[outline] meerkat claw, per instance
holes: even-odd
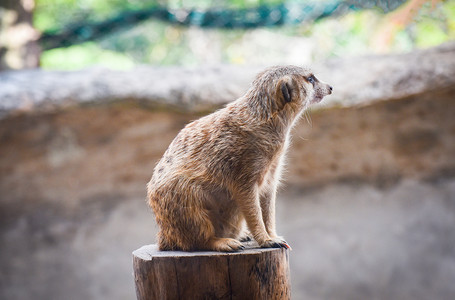
[[[241,238],[240,239],[241,242],[248,242],[252,241],[252,238],[251,237],[247,235],[248,236],[245,236]]]
[[[280,239],[276,240],[269,240],[262,244],[261,247],[278,248],[283,248],[292,250],[292,249],[289,244],[285,241]]]
[[[286,242],[285,242],[281,244],[283,245],[283,247],[287,249],[292,250],[291,246]]]
[[[281,248],[288,249],[292,250],[292,248],[285,242],[281,242],[283,243],[275,243],[277,246],[278,244],[277,248]]]

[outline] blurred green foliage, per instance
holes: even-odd
[[[109,35],[99,40],[78,45],[45,51],[40,62],[43,68],[56,69],[77,69],[94,65],[100,65],[116,69],[127,69],[138,64],[169,65],[195,65],[207,63],[270,63],[280,62],[280,48],[274,44],[275,52],[268,49],[268,43],[282,43],[283,51],[291,45],[285,45],[290,41],[307,41],[311,51],[305,51],[311,60],[322,60],[330,57],[385,52],[376,46],[374,40],[387,22],[387,16],[377,10],[362,10],[341,16],[328,18],[312,23],[303,23],[298,25],[254,30],[230,30],[187,28],[169,25],[160,21],[148,20]],[[101,21],[124,11],[146,9],[157,5],[166,6],[174,9],[185,8],[197,8],[202,10],[219,7],[228,8],[244,8],[283,3],[279,0],[194,0],[190,1],[176,0],[165,1],[117,0],[36,0],[36,7],[34,17],[34,25],[39,31],[58,30],[70,23]],[[447,0],[437,5],[435,9],[425,4],[410,24],[394,33],[386,52],[397,52],[408,51],[417,47],[428,47],[455,39],[455,0]],[[266,61],[260,61],[259,56],[265,56]],[[275,54],[277,59],[269,59]]]
[[[77,45],[66,48],[59,48],[46,51],[41,55],[41,64],[47,68],[52,69],[78,69],[82,67],[94,65],[109,67],[113,66],[117,69],[128,69],[134,66],[134,61],[127,55],[123,53],[104,49],[95,43],[91,42],[88,42],[81,45]]]
[[[431,7],[428,5],[423,8],[416,21],[409,29],[410,30],[415,42],[418,47],[426,47],[438,45],[446,41],[455,39],[455,1],[448,1],[442,5],[443,9],[431,12]]]

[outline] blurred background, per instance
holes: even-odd
[[[156,163],[180,129],[189,122],[211,112],[242,95],[255,75],[267,66],[279,64],[310,65],[317,77],[333,86],[335,91],[301,120],[294,130],[287,168],[277,202],[277,228],[293,248],[290,256],[293,299],[455,299],[455,40],[455,1],[389,0],[362,1],[204,0],[173,1],[105,0],[0,0],[0,299],[135,299],[131,252],[145,244],[154,243],[157,230],[153,214],[145,203],[145,187]]]

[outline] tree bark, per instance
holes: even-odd
[[[250,248],[240,252],[229,253],[219,252],[192,252],[170,251],[159,251],[156,245],[147,245],[133,252],[133,263],[137,298],[141,300],[146,299],[290,299],[289,251],[281,248],[264,248],[256,249]]]
[[[38,33],[34,28],[32,16],[34,5],[34,0],[0,0],[0,30],[0,70],[35,68],[39,66],[40,49],[37,43]]]

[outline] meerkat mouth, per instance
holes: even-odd
[[[313,99],[311,100],[311,104],[315,104],[321,102],[323,100],[324,96],[320,95],[315,95]]]

